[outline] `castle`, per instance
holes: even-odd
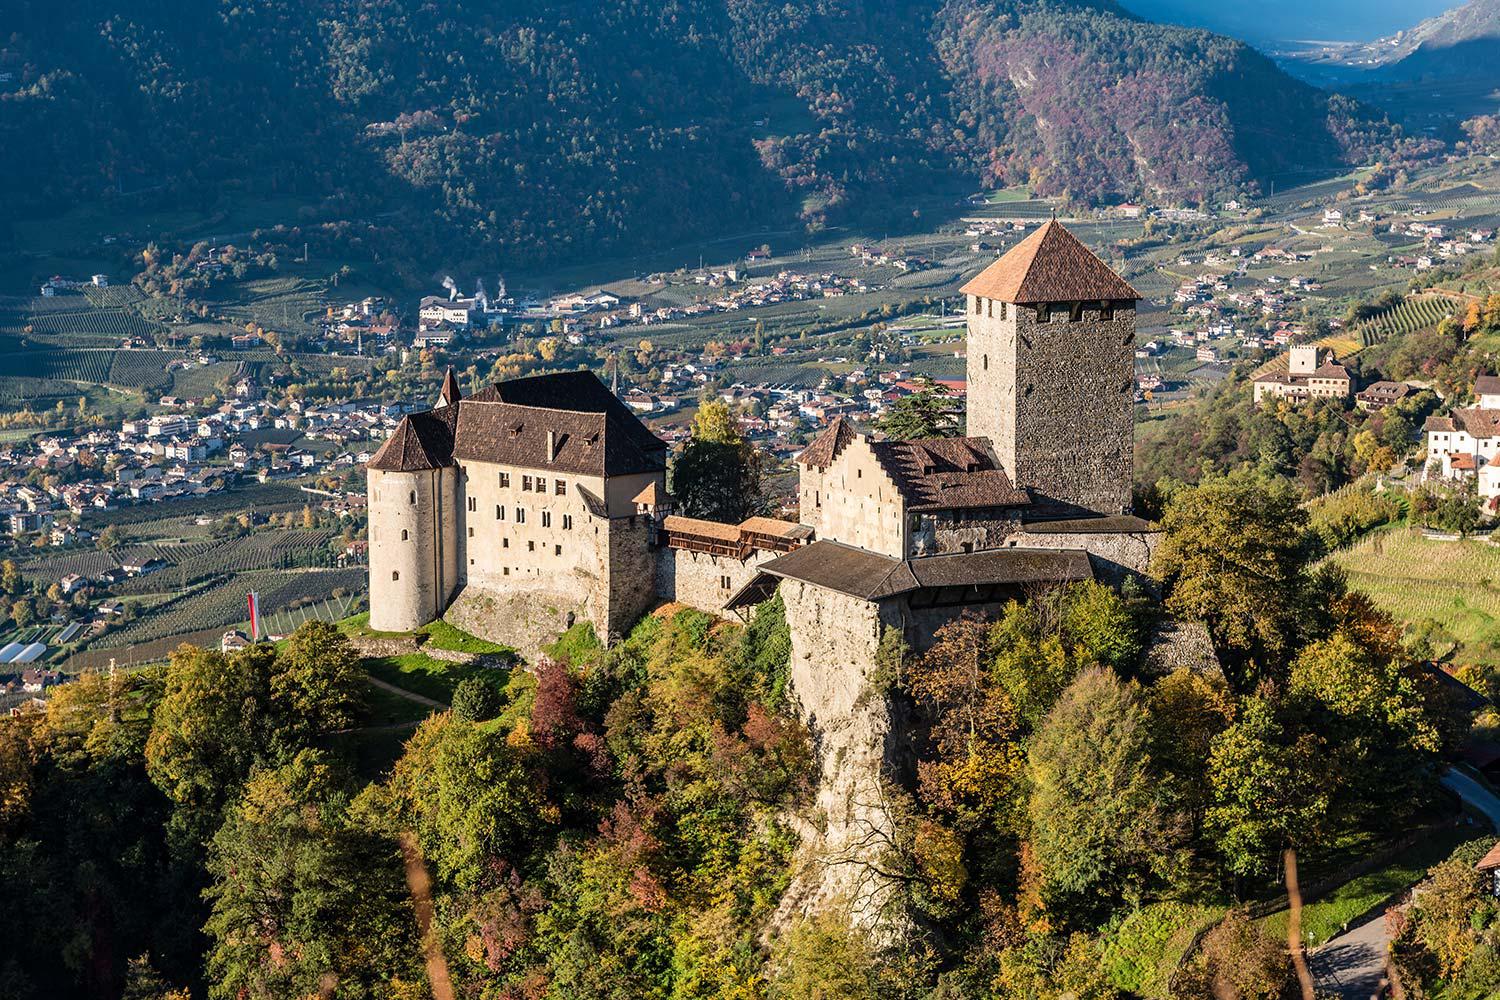
[[[744,613],[780,590],[791,619],[901,628],[918,649],[943,622],[966,609],[991,610],[1032,587],[1145,572],[1156,537],[1150,525],[1130,515],[1136,291],[1056,221],[1046,224],[964,286],[968,334],[968,437],[911,441],[881,441],[836,418],[799,457],[799,523],[756,517],[734,526],[676,515],[666,485],[667,448],[589,371],[549,374],[492,385],[465,398],[450,371],[434,409],[406,416],[368,464],[371,627],[406,632],[442,616],[477,634],[532,650],[579,619],[613,640],[660,601],[676,601],[717,614]]]
[[[1062,226],[1051,221],[964,286],[968,334],[968,438],[882,441],[837,418],[799,455],[799,521],[756,517],[730,525],[676,515],[666,487],[666,447],[590,372],[569,372],[509,381],[464,397],[450,372],[434,409],[407,416],[369,463],[371,626],[405,632],[442,616],[463,629],[531,652],[580,619],[611,642],[658,602],[675,601],[720,615],[745,615],[779,592],[790,629],[789,689],[800,715],[817,737],[816,821],[801,817],[798,872],[780,902],[777,919],[839,902],[862,925],[880,924],[894,884],[867,869],[869,844],[889,837],[894,823],[882,785],[887,776],[911,773],[911,728],[881,686],[878,650],[893,632],[915,651],[930,645],[937,630],[965,612],[992,613],[1034,589],[1094,578],[1112,582],[1146,571],[1159,534],[1130,512],[1136,292]]]

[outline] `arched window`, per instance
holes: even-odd
[[[988,369],[988,357],[985,353],[982,357],[982,370],[987,371]]]
[[[403,529],[401,533],[401,540],[405,541],[409,540],[409,532],[407,529]]]
[[[399,571],[392,571],[392,581],[399,581],[400,577],[399,575]]]
[[[410,504],[415,505],[417,501],[416,500],[416,494],[414,490],[409,493],[409,500]]]

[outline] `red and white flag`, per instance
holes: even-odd
[[[260,628],[258,606],[258,594],[251,591],[248,596],[250,631],[250,638],[253,643],[259,641],[260,635]]]

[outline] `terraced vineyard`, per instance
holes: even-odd
[[[185,634],[227,627],[246,620],[246,593],[257,592],[263,612],[270,615],[289,609],[332,599],[334,590],[352,594],[365,591],[367,577],[364,568],[349,569],[267,570],[226,576],[161,605],[144,616],[107,635],[93,645],[98,649],[119,648]]]
[[[125,338],[134,337],[151,338],[164,328],[145,319],[136,312],[120,308],[98,309],[91,308],[77,311],[57,311],[34,315],[28,321],[35,336],[69,339],[81,337],[117,343]]]
[[[1391,337],[1434,326],[1443,319],[1455,313],[1463,305],[1460,299],[1439,294],[1424,294],[1409,297],[1399,304],[1360,324],[1354,331],[1362,347],[1367,347],[1384,342]]]
[[[308,500],[308,496],[294,487],[278,483],[240,485],[208,495],[119,508],[113,511],[90,511],[81,518],[86,527],[97,529],[109,524],[128,525],[174,517],[187,513],[198,515],[218,515],[229,511],[252,510],[264,512],[276,512],[301,508]]]
[[[83,348],[33,349],[0,355],[0,377],[53,380],[62,382],[115,385],[124,388],[141,390],[167,385],[171,377],[165,369],[169,361],[184,357],[180,353],[149,350],[124,350]]]

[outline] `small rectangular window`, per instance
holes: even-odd
[[[468,511],[473,512],[477,512],[477,498],[471,496],[468,500],[467,507]]]
[[[536,481],[536,491],[545,494],[547,491],[547,481],[545,477],[538,477]]]
[[[515,513],[515,519],[516,523],[521,524],[525,523],[526,517],[525,509],[517,507]]]
[[[531,491],[533,481],[531,475],[523,475],[522,480],[522,485],[521,487],[522,491]]]
[[[503,505],[496,505],[495,510],[495,514],[496,520],[501,521],[505,520],[505,509]]]
[[[1001,310],[1000,316],[1002,319],[1006,319],[1008,314],[1008,305],[1006,302],[1002,301],[1000,306]]]
[[[982,300],[979,296],[975,296],[974,299],[973,311],[975,315],[980,315],[982,310]]]
[[[561,496],[566,495],[566,486],[565,481],[559,479],[555,481],[555,495]]]
[[[528,540],[528,551],[535,551],[535,540]]]
[[[468,534],[468,537],[473,538],[474,536],[474,527],[470,526],[467,530]]]
[[[555,544],[554,547],[554,556],[560,556],[562,552],[561,544]]]
[[[509,548],[509,538],[502,538],[502,548]]]
[[[506,472],[501,472],[498,474],[499,482],[499,486],[503,488],[508,488],[510,485],[510,474]]]
[[[992,319],[994,315],[994,300],[992,299],[987,300],[987,316]]]
[[[400,577],[399,575],[399,571],[392,571],[392,581],[399,581]]]

